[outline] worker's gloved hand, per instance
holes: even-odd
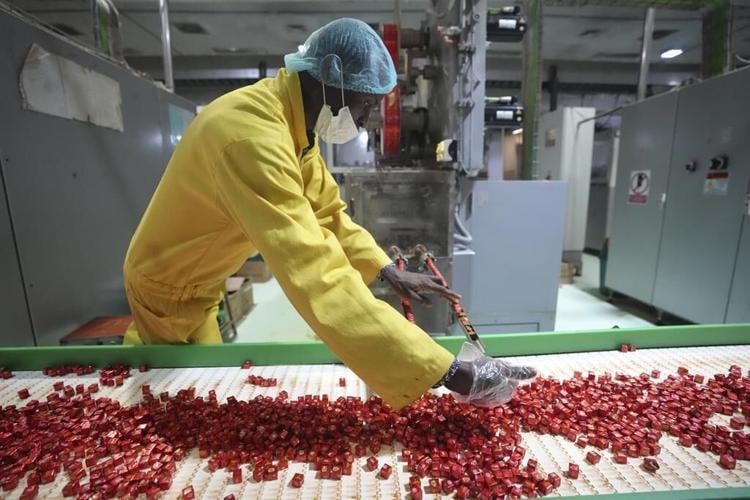
[[[380,277],[390,283],[397,292],[403,297],[407,299],[412,300],[427,306],[431,305],[431,301],[425,294],[436,294],[450,301],[455,301],[460,300],[461,296],[455,292],[443,286],[437,277],[406,271],[399,270],[395,265],[389,264],[380,272]]]
[[[538,372],[534,367],[514,366],[504,361],[486,356],[475,346],[467,342],[463,346],[457,358],[459,365],[454,375],[444,382],[445,387],[454,392],[454,397],[460,402],[485,407],[495,407],[509,401],[518,385],[537,376]]]

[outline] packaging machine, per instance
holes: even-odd
[[[354,220],[370,231],[384,250],[394,245],[401,249],[412,271],[421,267],[413,249],[420,244],[434,254],[450,285],[463,295],[465,307],[478,330],[492,333],[553,330],[562,250],[566,185],[561,182],[503,182],[501,169],[492,168],[503,156],[493,147],[502,142],[504,127],[521,127],[524,107],[511,97],[486,100],[484,87],[487,40],[497,43],[523,38],[526,23],[518,6],[489,11],[485,0],[462,3],[451,0],[434,0],[420,28],[385,24],[378,27],[399,71],[399,86],[384,99],[382,115],[373,119],[369,141],[364,135],[348,144],[331,148],[328,161]],[[461,332],[447,304],[437,302],[432,308],[414,307],[416,322],[429,333],[439,335]],[[386,287],[375,285],[374,294],[398,308],[400,299]]]

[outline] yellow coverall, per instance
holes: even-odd
[[[248,257],[259,251],[295,308],[333,352],[385,400],[396,408],[406,405],[430,388],[449,368],[454,356],[387,304],[375,298],[367,286],[390,260],[369,233],[351,221],[339,196],[338,186],[326,168],[317,145],[302,155],[308,144],[299,77],[281,68],[277,76],[237,90],[214,101],[193,120],[178,145],[131,242],[124,266],[126,289],[134,321],[126,336],[126,343],[221,343],[216,317],[225,278],[235,272]]]

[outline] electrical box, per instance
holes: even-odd
[[[697,323],[750,322],[750,242],[747,201],[750,188],[750,149],[746,143],[750,133],[750,103],[736,98],[750,86],[750,70],[739,70],[626,108],[624,112],[613,229],[607,274],[607,287],[635,297],[660,309]]]
[[[527,30],[527,23],[526,19],[521,13],[521,8],[518,6],[509,6],[498,9],[488,9],[487,16],[487,24],[486,28],[488,41],[497,42],[520,42]]]
[[[473,184],[465,215],[466,223],[472,236],[471,251],[454,252],[454,289],[463,296],[462,303],[478,333],[493,333],[553,331],[555,320],[560,273],[560,255],[562,248],[566,194],[566,184],[561,182],[527,181],[494,181],[476,180]],[[460,334],[460,328],[454,324],[456,334]]]
[[[650,304],[652,300],[663,221],[663,209],[662,194],[666,192],[670,166],[671,146],[676,120],[678,93],[674,92],[655,97],[626,107],[622,113],[618,164],[606,276],[607,287]]]

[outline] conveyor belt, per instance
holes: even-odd
[[[750,463],[738,460],[735,470],[725,470],[718,465],[716,455],[677,445],[675,438],[666,435],[661,439],[660,470],[654,475],[639,469],[640,460],[632,460],[623,465],[615,464],[610,452],[604,452],[600,463],[593,467],[584,461],[585,451],[562,438],[532,433],[522,433],[528,458],[536,458],[543,473],[566,471],[569,461],[580,465],[580,479],[572,480],[563,477],[561,486],[553,495],[574,495],[750,486]],[[332,400],[340,396],[368,397],[367,388],[350,370],[336,365],[254,367],[251,371],[234,368],[155,369],[142,374],[135,370],[122,387],[102,387],[97,396],[108,396],[126,404],[134,404],[141,398],[141,384],[149,384],[153,393],[195,387],[197,395],[207,396],[209,390],[214,389],[220,401],[232,395],[240,399],[248,399],[260,394],[272,396],[285,389],[292,399],[305,394],[328,394]],[[309,465],[292,462],[287,470],[280,472],[278,480],[258,483],[248,479],[237,485],[230,484],[230,474],[223,470],[212,473],[208,471],[205,460],[198,458],[196,449],[180,463],[171,488],[163,498],[178,498],[183,487],[192,484],[197,497],[220,498],[232,493],[238,498],[288,499],[337,498],[407,498],[406,487],[410,475],[398,459],[399,451],[386,447],[379,454],[379,462],[393,464],[393,475],[387,480],[376,478],[376,472],[365,471],[362,458],[353,469],[353,475],[340,481],[319,479]],[[737,364],[747,371],[750,360],[750,346],[722,346],[716,347],[653,349],[624,353],[614,351],[517,357],[512,362],[535,365],[546,376],[569,379],[575,370],[636,374],[658,368],[664,377],[684,365],[692,372],[709,376],[725,372],[730,365]],[[71,385],[98,383],[98,372],[89,376],[47,377],[38,372],[16,372],[14,378],[0,382],[0,405],[23,404],[17,397],[17,390],[28,388],[32,399],[42,399],[52,390],[52,383],[60,379]],[[59,498],[66,480],[61,473],[53,484],[40,486],[39,498]],[[279,379],[277,387],[265,388],[246,384],[248,373]],[[291,476],[297,472],[305,473],[305,482],[300,490],[288,486]],[[21,485],[5,498],[18,498],[25,482]],[[712,421],[726,425],[729,417],[719,416]],[[338,387],[339,377],[346,378],[346,387]],[[247,466],[243,466],[244,477],[249,477]],[[441,498],[427,493],[424,498]]]

